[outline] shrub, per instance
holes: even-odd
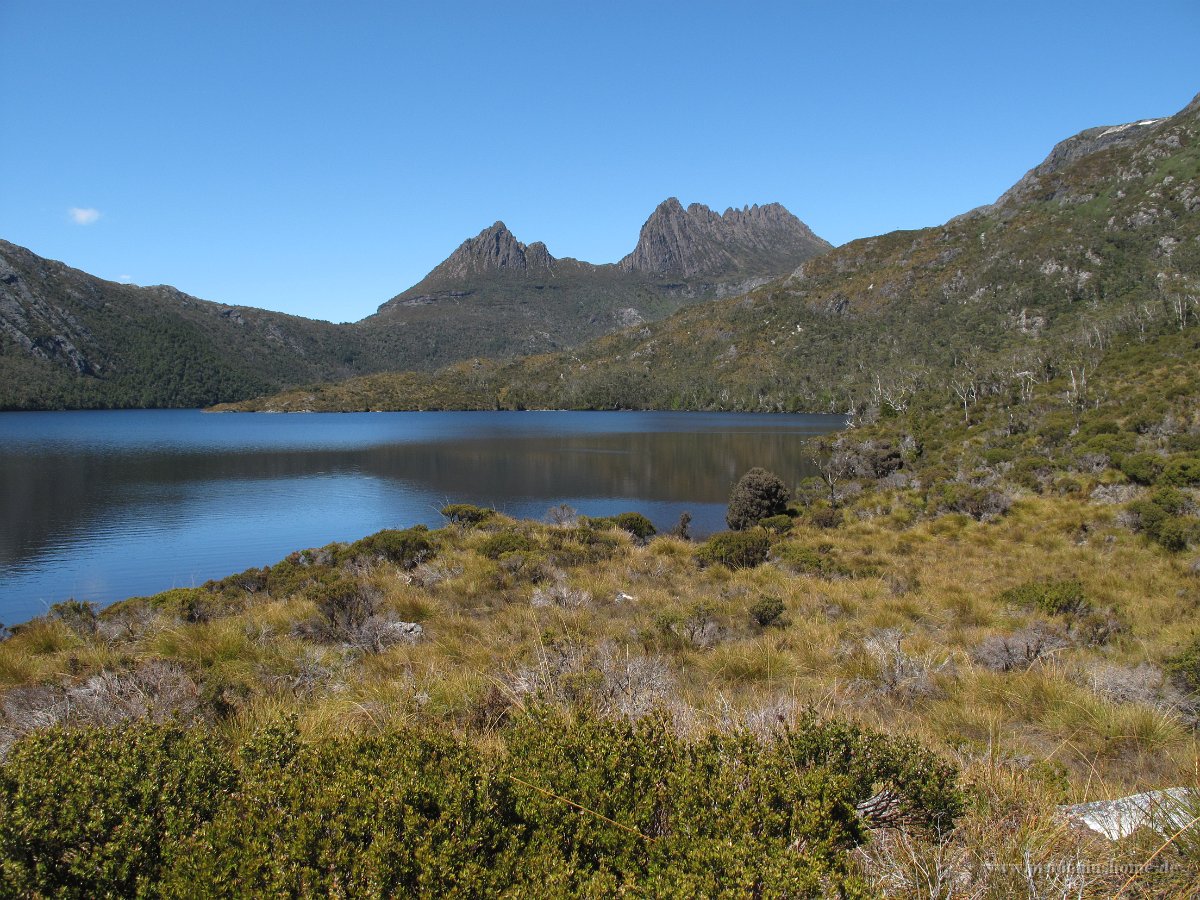
[[[423,525],[418,525],[411,528],[402,530],[384,530],[354,543],[346,550],[346,555],[351,558],[382,558],[404,569],[411,569],[434,555],[435,548],[429,537],[429,529]]]
[[[1011,500],[1005,493],[984,487],[979,487],[960,482],[944,482],[930,490],[928,494],[928,504],[932,512],[956,512],[965,514],[979,521],[987,521],[1006,514],[1011,506]]]
[[[0,881],[7,896],[191,896],[207,888],[231,896],[866,896],[864,886],[852,875],[848,851],[864,840],[866,824],[950,827],[961,806],[953,769],[913,743],[808,716],[769,739],[718,730],[686,740],[665,716],[603,718],[585,713],[567,717],[537,706],[515,715],[496,733],[494,754],[454,734],[398,727],[305,743],[290,720],[257,731],[231,754],[206,731],[157,726],[43,732],[20,741],[0,769]]]
[[[1184,487],[1200,484],[1200,458],[1190,456],[1174,457],[1166,463],[1159,478],[1161,484],[1178,487]]]
[[[809,523],[815,527],[825,529],[834,529],[840,527],[844,522],[844,515],[841,509],[826,505],[811,507],[807,516]]]
[[[476,526],[493,517],[495,513],[494,509],[484,508],[464,503],[445,505],[439,513],[453,524],[465,526]]]
[[[333,635],[343,635],[362,625],[377,609],[379,598],[374,590],[361,585],[354,579],[343,576],[335,576],[309,587],[307,595],[314,603],[320,616]]]
[[[1169,551],[1176,552],[1186,549],[1189,544],[1198,539],[1200,524],[1194,518],[1184,515],[1190,509],[1190,501],[1187,495],[1175,488],[1162,487],[1157,489],[1147,498],[1131,503],[1128,508],[1133,517],[1135,530],[1146,535]]]
[[[536,549],[537,545],[529,536],[516,531],[506,529],[488,537],[479,545],[478,550],[482,555],[490,559],[497,560],[502,556],[509,553],[526,553]]]
[[[1118,461],[1118,468],[1133,482],[1146,485],[1154,484],[1158,479],[1164,468],[1164,458],[1151,453],[1135,453],[1121,457]]]
[[[1030,627],[1007,635],[991,635],[973,649],[971,656],[976,663],[990,670],[1004,672],[1029,669],[1038,661],[1067,646],[1068,642],[1058,630],[1043,623],[1038,623]]]
[[[1189,693],[1200,693],[1200,634],[1191,640],[1191,642],[1176,653],[1166,659],[1164,669],[1181,688]]]
[[[781,599],[774,597],[762,597],[752,605],[749,612],[752,622],[760,627],[764,628],[774,625],[783,625],[782,618],[786,608],[784,603]]]
[[[997,596],[998,601],[1037,610],[1048,615],[1082,616],[1087,614],[1091,607],[1085,596],[1082,584],[1076,580],[1062,581],[1030,581],[1002,592]]]
[[[760,521],[759,525],[771,533],[776,535],[783,534],[790,530],[793,525],[793,521],[791,517],[787,515],[777,515],[768,517]]]
[[[698,560],[703,564],[722,564],[732,569],[752,568],[764,562],[770,550],[770,542],[765,532],[760,531],[732,531],[718,533],[712,536],[696,551]]]
[[[235,783],[233,769],[204,731],[171,726],[141,725],[108,729],[49,730],[35,733],[18,742],[5,762],[0,780],[0,873],[5,895],[84,897],[93,896],[128,897],[157,895],[160,880],[176,860],[182,845],[213,817]]]
[[[732,489],[725,521],[731,530],[740,531],[753,527],[766,518],[786,513],[791,497],[790,491],[778,476],[758,466],[746,472]]]
[[[640,540],[644,541],[658,533],[652,522],[642,514],[635,512],[626,512],[618,515],[614,518],[615,525],[631,534]]]
[[[856,572],[842,563],[833,555],[832,545],[821,545],[816,548],[795,543],[786,543],[776,549],[779,561],[789,569],[798,574],[811,575],[828,578],[845,577],[852,577]]]
[[[677,525],[671,530],[671,534],[683,540],[690,540],[691,536],[690,529],[692,518],[691,512],[685,510],[680,513],[679,519]]]
[[[95,605],[91,602],[79,601],[72,598],[55,604],[50,607],[49,614],[51,618],[60,621],[79,637],[86,638],[95,634],[97,630],[97,613]]]

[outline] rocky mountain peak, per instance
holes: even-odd
[[[684,277],[724,274],[754,267],[785,270],[829,248],[829,244],[816,236],[807,226],[778,203],[730,208],[720,215],[701,203],[693,203],[685,209],[677,198],[671,196],[657,207],[643,226],[635,249],[618,263],[622,270]]]
[[[529,270],[550,269],[555,261],[543,243],[539,242],[529,245],[520,242],[502,221],[497,221],[474,237],[465,241],[441,264],[431,272],[429,278],[435,277],[457,279],[469,276],[504,271],[524,273]]]

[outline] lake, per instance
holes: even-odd
[[[684,510],[692,512],[694,536],[721,530],[729,488],[746,469],[760,464],[794,483],[813,472],[805,447],[813,437],[843,426],[841,416],[626,412],[451,412],[331,414],[208,414],[193,410],[0,413],[0,622],[14,624],[45,612],[49,605],[71,597],[101,604],[205,581],[278,561],[294,550],[357,539],[384,528],[445,524],[437,511],[448,502],[470,502],[524,518],[542,519],[550,507],[564,503],[587,515],[609,515],[634,509],[647,515],[660,530],[672,528]]]

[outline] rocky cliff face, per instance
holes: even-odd
[[[658,207],[643,226],[635,249],[617,264],[624,271],[684,277],[709,276],[751,271],[787,270],[788,266],[828,250],[831,245],[814,234],[806,225],[778,203],[727,210],[719,215],[703,204],[692,204],[685,209],[676,198],[670,198]]]
[[[1053,199],[1054,189],[1050,182],[1055,175],[1079,160],[1111,147],[1121,147],[1136,144],[1165,119],[1146,119],[1115,126],[1100,126],[1087,129],[1056,144],[1044,160],[1029,171],[994,203],[977,208],[956,218],[962,218],[1016,207],[1040,194],[1046,199]],[[1183,112],[1185,113],[1200,102],[1199,96]]]
[[[425,280],[459,280],[481,275],[506,271],[510,272],[547,271],[553,268],[556,261],[541,241],[526,245],[518,240],[502,221],[498,221],[474,237],[463,242],[446,260],[431,271]]]

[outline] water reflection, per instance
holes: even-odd
[[[106,413],[77,417],[69,428],[52,413],[0,418],[0,621],[11,622],[40,612],[38,606],[74,594],[102,602],[268,563],[299,547],[354,538],[384,527],[441,522],[435,510],[448,499],[493,506],[517,515],[537,516],[561,501],[598,515],[624,508],[642,509],[661,527],[669,527],[684,507],[693,511],[700,531],[718,528],[730,485],[750,466],[762,464],[794,482],[811,473],[805,440],[841,424],[836,417],[685,416],[595,413],[379,414],[375,416],[209,417],[188,410],[154,414]]]

